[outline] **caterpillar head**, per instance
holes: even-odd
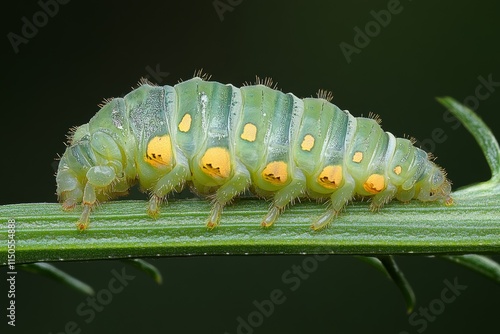
[[[121,151],[116,142],[111,135],[101,131],[90,133],[88,123],[75,130],[68,146],[60,160],[56,176],[57,186],[56,192],[65,209],[70,209],[80,202],[88,202],[92,204],[97,200],[101,201],[118,196],[127,191],[129,187],[129,181],[123,172]]]
[[[421,182],[421,188],[417,198],[422,201],[443,201],[447,204],[452,204],[452,198],[450,197],[451,189],[451,181],[447,180],[446,173],[442,168],[438,166],[431,162],[431,166],[425,174],[424,178]]]

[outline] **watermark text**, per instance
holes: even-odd
[[[7,324],[14,327],[16,322],[16,303],[15,299],[16,293],[16,278],[17,272],[15,267],[16,263],[16,242],[15,238],[16,230],[16,221],[13,219],[9,219],[7,227],[8,227],[7,234],[8,232],[7,241],[7,264],[8,270],[6,279],[8,288],[7,295],[8,299],[7,316]]]

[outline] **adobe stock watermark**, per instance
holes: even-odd
[[[36,37],[40,29],[46,26],[51,18],[55,17],[59,12],[61,4],[62,5],[68,4],[70,0],[39,0],[37,3],[41,10],[36,11],[30,18],[23,16],[21,19],[22,25],[20,31],[20,35],[11,31],[6,35],[11,45],[15,54],[19,53],[19,47],[24,44],[28,44],[30,40]]]
[[[16,223],[15,219],[10,218],[12,219],[8,219],[7,226],[8,227],[7,234],[7,268],[8,268],[6,281],[8,286],[7,295],[8,299],[7,316],[7,324],[15,328],[16,322],[16,278],[17,274],[16,267]]]
[[[169,72],[165,72],[161,70],[160,65],[160,63],[157,63],[154,67],[154,68],[149,65],[148,64],[145,68],[146,75],[145,73],[140,79],[146,79],[155,85],[161,85],[170,74]],[[131,91],[128,91],[118,95],[119,97],[123,97],[129,93]]]
[[[144,77],[149,80],[153,81],[158,84],[162,84],[164,81],[170,74],[169,72],[165,72],[161,71],[159,62],[158,64],[157,62],[154,69],[150,66],[148,64],[145,68],[145,69],[147,73]]]
[[[482,75],[477,76],[478,83],[475,88],[474,93],[468,96],[461,102],[472,110],[477,111],[481,102],[487,100],[496,91],[496,87],[500,87],[500,82],[495,82],[493,79],[493,74],[489,73],[486,78]],[[431,132],[430,136],[422,141],[416,140],[416,145],[428,152],[434,153],[437,144],[442,144],[449,138],[441,127],[436,127]],[[447,108],[443,114],[443,119],[445,123],[449,123],[452,130],[458,129],[462,124]]]
[[[327,260],[331,256],[318,254],[305,257],[299,265],[295,264],[281,274],[281,281],[285,286],[285,288],[278,288],[274,289],[269,292],[269,298],[259,301],[255,299],[252,303],[252,311],[245,315],[236,317],[236,326],[234,334],[250,334],[254,333],[255,329],[263,325],[265,320],[274,314],[277,307],[287,301],[287,295],[299,289],[303,281],[307,280],[318,268],[320,262]],[[224,334],[230,334],[227,330]]]
[[[214,0],[212,3],[213,6],[217,15],[218,15],[220,21],[223,22],[224,20],[224,14],[227,12],[231,12],[233,11],[235,7],[239,6],[243,1],[244,0]]]
[[[435,321],[439,315],[440,315],[446,310],[446,306],[456,301],[457,297],[461,295],[468,287],[459,283],[457,277],[455,277],[452,282],[446,278],[443,282],[445,286],[441,291],[439,297],[432,300],[428,303],[427,307],[419,307],[418,311],[413,312],[408,319],[409,325],[412,326],[417,333],[423,333],[428,328],[429,324]],[[398,334],[409,334],[412,332],[406,331],[402,331]]]
[[[343,41],[339,45],[340,49],[348,64],[352,63],[352,57],[354,54],[358,54],[369,45],[372,39],[376,37],[381,33],[382,29],[387,27],[391,23],[393,16],[401,13],[404,7],[401,5],[400,0],[389,0],[387,4],[387,9],[384,9],[377,11],[371,9],[370,14],[373,19],[367,22],[362,29],[358,26],[353,27],[355,34],[353,40],[353,45]]]
[[[125,272],[126,267],[123,267],[119,273],[116,269],[111,270],[112,277],[108,282],[107,286],[98,291],[94,296],[87,297],[86,300],[78,304],[75,309],[75,313],[80,318],[77,320],[70,320],[64,325],[62,330],[55,332],[49,332],[49,334],[78,334],[82,333],[82,323],[89,324],[96,318],[97,314],[104,311],[106,307],[110,305],[116,295],[120,293],[129,285],[130,281],[134,280],[135,276],[130,275]]]

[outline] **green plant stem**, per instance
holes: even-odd
[[[313,218],[319,216],[327,207],[309,202],[293,206],[282,215],[274,227],[263,230],[259,225],[269,206],[265,201],[242,199],[225,209],[221,226],[210,232],[203,226],[211,208],[207,201],[197,200],[181,200],[173,201],[163,207],[163,213],[157,221],[146,216],[146,201],[117,201],[104,204],[92,213],[90,229],[82,233],[77,231],[74,224],[80,215],[81,207],[70,213],[63,212],[59,204],[47,203],[6,205],[0,207],[0,254],[7,254],[8,219],[15,219],[16,264],[44,261],[85,260],[171,256],[237,254],[294,254],[317,253],[363,255],[377,256],[394,254],[457,255],[471,253],[500,254],[500,150],[497,142],[490,130],[473,112],[450,98],[440,98],[441,102],[458,118],[463,122],[479,143],[492,169],[493,179],[458,191],[453,194],[456,204],[448,207],[438,203],[425,203],[414,201],[406,205],[395,201],[376,213],[369,212],[367,203],[359,202],[348,206],[347,213],[341,214],[330,228],[317,232],[312,231],[309,226]],[[6,264],[8,256],[2,256],[0,263]]]
[[[493,184],[498,184],[500,180],[500,147],[496,139],[486,124],[481,120],[479,116],[470,109],[450,97],[442,97],[436,99],[445,107],[466,127],[473,136],[482,150],[492,172],[492,176],[490,182]]]
[[[411,286],[405,277],[402,271],[400,270],[392,256],[380,256],[379,259],[386,270],[388,274],[401,292],[404,298],[406,305],[408,315],[412,312],[415,306],[416,302],[416,298],[413,290]]]
[[[203,227],[210,205],[203,200],[180,200],[169,203],[159,220],[152,220],[146,213],[146,201],[118,201],[105,204],[93,214],[91,228],[83,233],[76,230],[74,223],[78,218],[79,210],[69,214],[61,211],[59,204],[23,204],[3,206],[1,219],[5,221],[12,216],[16,221],[16,263],[26,263],[42,261],[87,260],[166,256],[230,254],[291,254],[314,253],[370,255],[385,254],[445,254],[494,253],[500,251],[500,230],[499,203],[485,203],[481,206],[468,207],[464,203],[450,207],[417,203],[404,204],[394,203],[377,213],[370,212],[366,203],[356,203],[348,207],[348,213],[341,215],[331,228],[316,233],[309,228],[311,218],[320,214],[325,207],[314,203],[304,203],[293,207],[285,212],[275,227],[265,230],[258,226],[267,209],[267,203],[257,200],[242,200],[225,210],[223,224],[212,232]],[[0,232],[4,237],[7,233],[4,223]],[[6,251],[4,242],[2,253]],[[3,264],[7,257],[2,257]]]

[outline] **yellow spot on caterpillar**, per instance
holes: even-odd
[[[327,166],[323,169],[318,178],[318,183],[325,188],[332,189],[336,189],[339,187],[343,177],[342,172],[342,166],[338,165],[334,166]]]
[[[255,125],[251,123],[246,123],[244,126],[243,131],[240,137],[244,140],[251,142],[255,141],[256,137],[257,129]]]
[[[188,113],[186,113],[183,117],[181,121],[178,126],[179,130],[182,132],[187,132],[190,130],[192,119],[191,115]]]
[[[393,170],[396,175],[400,175],[402,171],[402,167],[399,165],[397,165]]]
[[[301,145],[301,149],[305,151],[312,151],[310,150],[314,147],[315,139],[312,135],[308,134],[306,136],[305,134],[303,141]]]
[[[151,139],[147,145],[145,161],[154,167],[158,168],[158,167],[171,165],[172,155],[172,151],[171,140],[169,135],[164,135],[162,136],[157,136]]]
[[[363,153],[359,151],[357,151],[353,156],[352,161],[358,163],[360,163],[362,161],[363,157]]]
[[[382,191],[386,187],[385,184],[385,179],[383,175],[377,174],[373,174],[368,177],[368,178],[363,185],[364,189],[368,192],[374,194],[376,194]]]
[[[201,159],[201,167],[203,172],[208,175],[215,178],[225,178],[229,177],[231,170],[231,165],[229,153],[226,148],[218,147],[212,147],[207,150]]]
[[[278,185],[282,185],[286,183],[288,174],[287,169],[287,164],[282,161],[275,161],[270,163],[266,166],[262,172],[262,177],[267,181],[273,184]]]

